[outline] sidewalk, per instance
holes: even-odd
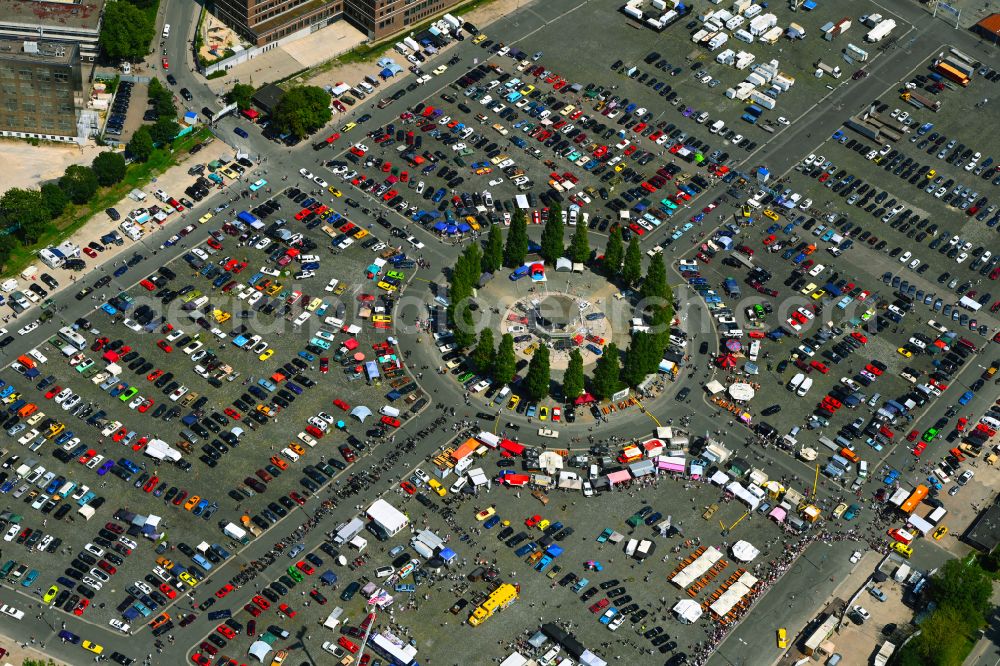
[[[56,666],[70,666],[65,662],[59,661],[47,654],[32,647],[26,648],[22,648],[16,640],[7,636],[0,636],[2,640],[3,646],[7,651],[6,655],[3,659],[4,666],[8,664],[17,665],[21,664],[26,660],[33,660],[47,665],[52,664]]]

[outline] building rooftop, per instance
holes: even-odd
[[[252,102],[267,113],[272,113],[285,94],[284,90],[274,84],[268,83],[263,86],[254,93],[252,97]]]
[[[989,506],[979,513],[970,525],[963,536],[963,540],[970,545],[986,552],[990,552],[1000,544],[1000,495],[998,495]]]
[[[975,25],[983,32],[986,32],[1000,36],[1000,13],[994,13],[984,18]]]
[[[23,61],[42,62],[53,64],[71,64],[79,58],[79,49],[78,45],[50,42],[0,39],[0,58],[9,59],[15,59]]]
[[[69,2],[59,2],[32,0],[0,0],[0,25],[38,25],[57,28],[62,27],[98,31],[101,15],[104,5],[104,0],[77,0]]]

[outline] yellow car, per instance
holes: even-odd
[[[474,173],[477,175],[486,175],[492,173],[492,168],[487,166],[488,167],[481,167],[476,169]]]
[[[539,347],[538,342],[533,343],[524,349],[524,355],[533,355],[534,353]]]
[[[786,629],[782,627],[777,630],[777,646],[782,649],[786,649],[788,646],[787,633]]]
[[[507,404],[507,408],[512,411],[516,409],[520,402],[520,396],[515,394],[516,395],[512,395]]]
[[[775,212],[770,209],[766,209],[762,212],[765,216],[775,221],[779,220],[779,216]]]
[[[539,420],[544,421],[548,419],[549,410],[547,406],[543,406],[539,408],[538,415]]]
[[[520,90],[521,94],[526,96],[528,95],[535,90],[535,86],[530,84]]]
[[[814,283],[810,283],[808,284],[800,290],[800,293],[804,295],[811,293],[818,286]]]
[[[192,495],[184,504],[184,509],[190,511],[199,503],[201,499],[200,496]]]
[[[383,281],[379,281],[377,284],[378,287],[390,293],[394,292],[397,288],[395,286]]]
[[[487,35],[485,33],[481,33],[475,37],[472,41],[472,44],[476,45],[480,44],[487,39]]]
[[[173,562],[169,559],[163,556],[159,556],[155,559],[157,564],[165,569],[171,569],[173,566]]]
[[[333,196],[338,198],[343,196],[341,191],[336,188],[332,186],[328,186],[328,190]]]
[[[58,586],[52,585],[48,590],[43,597],[43,602],[48,603],[52,601],[56,596],[58,594],[59,590]]]
[[[624,170],[625,166],[625,164],[623,163],[619,163],[615,165],[614,170],[614,171],[619,173]]]
[[[204,224],[208,221],[213,217],[212,213],[206,213],[198,219],[199,223],[200,224]]]
[[[905,558],[909,559],[912,555],[913,551],[912,547],[897,541],[893,541],[890,547]]]
[[[941,525],[934,531],[932,535],[935,540],[939,540],[948,533],[948,526]]]
[[[443,486],[435,479],[430,479],[428,483],[429,487],[441,497],[445,497],[447,493]]]
[[[911,351],[903,347],[896,348],[898,353],[905,358],[911,358],[913,355]]]
[[[296,442],[289,443],[289,448],[294,452],[300,456],[305,455],[306,452],[304,448]]]
[[[354,122],[350,122],[346,124],[341,128],[341,132],[347,132],[351,130],[357,126],[358,125]]]
[[[814,300],[818,300],[822,298],[826,293],[827,292],[823,289],[818,289],[810,296]]]
[[[548,519],[543,519],[535,526],[541,531],[543,531],[548,528],[551,523]]]
[[[269,348],[262,352],[258,357],[260,361],[266,361],[273,356],[274,352],[274,348]]]
[[[926,174],[926,178],[928,179],[932,179],[936,177],[937,173],[935,169],[930,169]]]
[[[374,315],[372,318],[373,322],[378,323],[392,323],[392,317],[387,315]]]
[[[476,520],[481,522],[495,515],[496,511],[493,507],[488,507],[481,511],[476,514]]]
[[[184,571],[179,574],[178,578],[187,584],[188,586],[193,587],[197,586],[198,580],[192,576],[188,571]]]
[[[219,172],[228,178],[233,180],[237,179],[239,175],[234,171],[228,167],[226,167],[219,170]]]
[[[359,229],[353,234],[353,238],[360,240],[368,235],[368,231],[364,229]]]
[[[100,655],[104,650],[103,646],[92,642],[88,640],[84,640],[81,645],[84,649],[96,654]]]

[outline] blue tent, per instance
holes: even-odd
[[[563,553],[563,549],[559,546],[555,544],[551,544],[546,550],[546,554],[553,558],[559,557]]]
[[[462,233],[466,233],[470,231],[472,227],[467,223],[463,222],[458,225],[458,230]]]
[[[457,553],[451,549],[446,547],[437,555],[447,564],[453,562],[457,557]]]
[[[435,231],[437,231],[441,232],[446,230],[448,226],[447,224],[446,224],[442,221],[438,221],[433,227]]]
[[[380,71],[379,75],[383,80],[393,77],[393,72],[389,68],[385,68]]]
[[[447,233],[449,234],[453,234],[457,233],[458,229],[458,227],[452,224],[451,225],[447,225]]]

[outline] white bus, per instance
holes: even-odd
[[[75,348],[80,351],[84,350],[86,346],[86,340],[78,333],[69,327],[63,327],[57,332],[60,338]]]

